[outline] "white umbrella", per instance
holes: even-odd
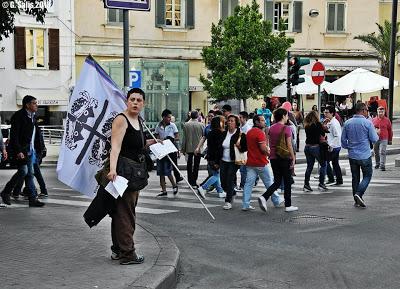
[[[305,82],[301,83],[296,86],[293,87],[293,93],[302,94],[316,94],[318,91],[318,86],[314,84],[311,77],[307,75],[302,75],[302,76],[305,80]],[[286,81],[279,85],[274,88],[272,94],[274,96],[282,97],[286,97],[287,95]],[[330,84],[329,82],[324,81],[321,85],[321,90],[323,90],[326,86]]]
[[[338,95],[348,95],[354,93],[367,93],[379,91],[383,89],[388,89],[389,85],[389,80],[388,78],[372,72],[368,70],[360,68],[358,68],[337,80],[331,83],[324,88],[327,93]],[[394,81],[394,86],[398,86],[398,82]]]
[[[314,94],[318,93],[318,86],[315,84],[313,82],[311,77],[307,75],[304,75],[300,77],[303,77],[305,80],[305,82],[301,83],[294,87],[294,92],[298,94]],[[331,83],[324,81],[321,85],[321,91]]]

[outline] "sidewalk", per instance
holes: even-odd
[[[56,206],[47,206],[42,209],[29,209],[21,200],[21,205],[15,204],[10,208],[0,209],[0,225],[1,261],[0,270],[2,274],[0,280],[1,288],[33,288],[37,289],[70,288],[82,289],[87,288],[175,288],[177,280],[180,253],[173,240],[164,234],[153,229],[151,225],[139,220],[136,227],[135,238],[137,251],[145,256],[145,262],[140,265],[119,265],[118,261],[112,261],[110,257],[110,218],[106,217],[97,227],[89,229],[84,222],[82,216],[85,208]]]

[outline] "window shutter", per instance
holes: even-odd
[[[265,19],[266,21],[270,21],[273,25],[273,2],[270,0],[266,0],[265,3],[265,13],[264,11]]]
[[[294,9],[293,18],[293,32],[301,32],[302,30],[302,20],[303,2],[297,1],[294,2],[293,11]]]
[[[186,0],[186,28],[191,29],[193,29],[195,20],[194,18],[195,16],[195,0]]]
[[[14,38],[14,44],[15,64],[15,69],[26,69],[26,54],[25,33],[25,28],[23,27],[15,27]]]
[[[164,27],[165,25],[165,0],[156,0],[156,27]]]
[[[230,0],[231,4],[231,8],[229,16],[234,15],[234,11],[236,7],[237,6],[239,5],[238,0]]]
[[[345,5],[344,3],[340,3],[338,4],[337,5],[337,25],[336,30],[339,32],[341,32],[345,30],[344,24],[345,22]]]
[[[57,29],[49,29],[48,35],[49,35],[48,41],[49,45],[49,70],[59,70],[60,68],[60,62],[59,41],[59,30]]]
[[[335,17],[336,19],[335,10],[335,4],[331,3],[329,3],[328,6],[328,13],[327,26],[327,30],[328,32],[336,30],[335,29]]]
[[[229,1],[231,0],[221,0],[221,20],[225,21],[224,20],[229,16],[229,10],[228,12],[229,6]]]

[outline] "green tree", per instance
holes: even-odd
[[[268,95],[278,82],[271,76],[281,68],[283,62],[286,58],[286,51],[290,47],[294,40],[285,36],[284,32],[276,33],[272,32],[272,23],[262,19],[262,15],[259,11],[259,5],[253,0],[251,5],[241,6],[236,7],[234,14],[223,21],[220,20],[217,25],[212,24],[211,33],[211,45],[203,47],[202,54],[203,59],[206,66],[211,72],[207,77],[201,74],[200,79],[204,86],[205,90],[209,92],[210,96],[214,98],[218,101],[232,99],[243,99],[246,110],[246,100],[250,98],[256,99],[261,95]]]
[[[376,23],[378,27],[379,32],[377,33],[373,32],[365,35],[359,35],[353,38],[364,42],[374,49],[377,53],[381,68],[381,76],[389,77],[390,52],[391,34],[391,22],[385,20],[383,25]],[[395,49],[395,54],[400,53],[400,43],[396,38]],[[382,97],[386,100],[388,96],[388,92],[384,89],[382,92]],[[400,23],[397,23],[396,32],[397,33]]]
[[[39,22],[44,23],[44,19],[47,9],[41,5],[45,2],[42,0],[1,0],[0,13],[0,41],[4,39],[9,37],[10,33],[14,33],[14,28],[15,14],[19,14],[23,12],[34,17],[38,23]]]

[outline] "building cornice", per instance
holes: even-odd
[[[293,56],[300,56],[318,58],[318,57],[325,58],[355,58],[353,57],[360,58],[372,58],[377,59],[378,55],[376,51],[368,50],[334,50],[308,49],[291,49],[290,51]]]
[[[165,58],[202,60],[201,53],[203,47],[210,44],[209,43],[199,42],[190,42],[190,44],[183,42],[179,43],[169,41],[155,42],[150,43],[142,42],[130,43],[130,57],[147,58]],[[123,46],[122,42],[114,42],[110,40],[106,42],[88,41],[80,41],[82,40],[76,42],[76,55],[81,55],[85,56],[89,54],[106,57],[122,57],[123,53]]]

